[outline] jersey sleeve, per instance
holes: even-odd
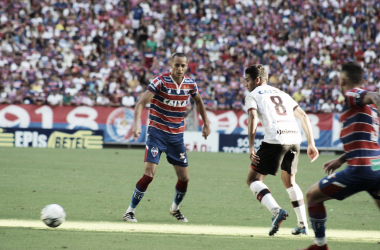
[[[160,78],[158,77],[157,77],[149,84],[148,89],[148,90],[156,94],[158,93],[161,88],[162,82]]]
[[[255,99],[254,100],[253,96],[249,95],[247,95],[245,99],[245,106],[247,110],[247,112],[251,110],[252,109],[256,109],[257,111],[257,103]]]
[[[347,105],[349,108],[353,108],[360,107],[364,105],[363,102],[364,97],[367,92],[367,91],[359,89],[350,89],[352,90],[348,90],[345,94],[345,101]]]
[[[193,97],[195,97],[198,93],[198,89],[197,84],[194,83],[194,85],[193,89],[189,91],[189,94]]]

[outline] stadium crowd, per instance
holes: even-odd
[[[65,0],[3,0],[0,5],[0,103],[66,105],[96,105],[132,107],[154,76],[170,71],[168,61],[174,52],[185,52],[189,58],[188,75],[196,80],[202,97],[208,110],[228,109],[242,110],[244,97],[247,91],[243,74],[246,67],[256,63],[265,65],[269,74],[269,84],[277,87],[290,94],[304,110],[311,112],[336,112],[341,110],[343,98],[338,86],[339,66],[346,61],[355,60],[365,68],[365,80],[363,87],[372,91],[378,91],[380,86],[380,0],[293,0],[287,1],[271,0]]]

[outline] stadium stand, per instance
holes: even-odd
[[[355,60],[365,68],[365,81],[362,87],[372,91],[378,91],[380,86],[380,2],[376,0],[293,0],[289,1],[271,0],[140,0],[2,0],[0,6],[0,104],[100,105],[120,106],[124,103],[133,104],[132,96],[136,101],[154,76],[169,71],[168,61],[173,52],[183,52],[189,56],[188,75],[197,81],[199,90],[209,109],[238,109],[247,90],[244,85],[243,69],[254,63],[264,64],[270,74],[269,83],[292,95],[307,112],[336,112],[341,109],[343,99],[338,86],[339,66],[346,61]],[[122,100],[127,95],[129,102]]]

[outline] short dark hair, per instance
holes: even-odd
[[[254,64],[245,70],[245,74],[250,76],[252,79],[256,79],[258,77],[260,78],[262,82],[268,82],[268,74],[264,66],[260,64]]]
[[[347,78],[354,84],[360,84],[363,78],[363,74],[364,74],[362,67],[358,64],[354,62],[349,62],[342,64],[341,74],[342,73],[344,73]]]
[[[187,60],[188,62],[188,59],[186,55],[187,54],[177,52],[173,54],[171,58],[172,60],[176,57],[185,57]]]

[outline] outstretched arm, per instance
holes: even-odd
[[[206,140],[210,132],[209,122],[208,120],[206,110],[202,99],[198,93],[195,97],[193,97],[194,100],[196,104],[197,110],[201,116],[203,121],[204,125],[202,129],[202,135]]]
[[[307,138],[308,142],[308,144],[307,153],[312,162],[316,160],[318,158],[319,154],[318,150],[315,146],[314,138],[312,132],[311,124],[309,119],[306,113],[299,107],[297,107],[294,111],[294,116],[301,120],[302,126]]]
[[[248,112],[248,134],[249,142],[250,158],[252,163],[254,164],[258,164],[259,162],[259,158],[256,154],[254,146],[254,142],[257,128],[258,119],[257,110],[255,109],[249,109]]]
[[[135,107],[134,114],[134,121],[133,128],[134,138],[136,141],[139,137],[141,133],[141,123],[140,125],[141,115],[142,111],[146,104],[150,102],[150,101],[154,96],[155,94],[152,92],[148,90],[144,92],[144,93],[138,101]]]
[[[379,111],[380,109],[380,93],[372,92],[367,92],[364,97],[363,100],[363,104],[374,104]]]

